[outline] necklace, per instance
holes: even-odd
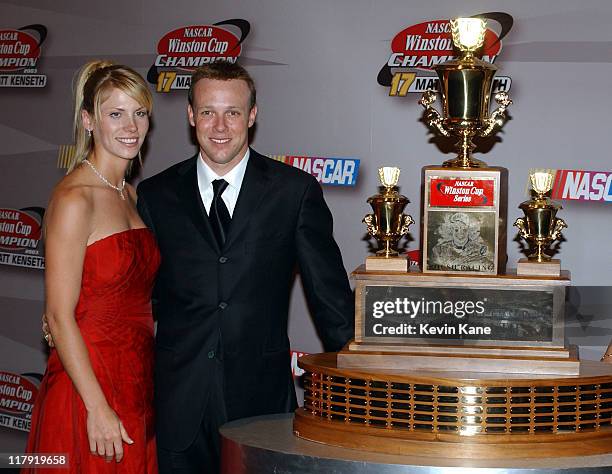
[[[123,192],[125,185],[125,177],[122,181],[120,186],[114,185],[107,180],[96,168],[88,159],[84,159],[83,162],[87,163],[100,180],[110,187],[118,192],[122,200],[126,200],[124,195]]]

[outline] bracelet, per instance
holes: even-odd
[[[607,352],[601,357],[600,361],[603,361],[612,357],[612,353],[607,353]]]

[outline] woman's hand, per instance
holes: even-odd
[[[129,436],[118,416],[106,403],[88,412],[87,421],[87,429],[90,451],[94,455],[98,455],[105,458],[108,463],[115,458],[117,463],[123,459],[123,447],[122,442],[133,444],[133,440]]]
[[[55,346],[53,338],[50,332],[50,331],[47,318],[45,313],[43,313],[42,318],[42,328],[43,336],[47,343],[49,347],[50,348],[54,348]]]

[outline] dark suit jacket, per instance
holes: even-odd
[[[162,448],[174,451],[185,449],[194,439],[204,417],[211,410],[224,409],[229,420],[262,414],[292,411],[297,407],[290,366],[290,356],[287,329],[289,299],[295,266],[298,265],[311,313],[326,350],[337,351],[353,336],[354,302],[338,247],[332,236],[332,216],[323,198],[321,187],[313,177],[300,170],[260,155],[252,149],[225,246],[221,249],[217,244],[198,191],[196,168],[197,156],[180,163],[141,183],[138,188],[138,209],[144,221],[155,234],[162,257],[154,294],[154,309],[157,320],[155,393],[158,442]],[[210,406],[207,402],[213,384],[222,384],[225,407]],[[218,364],[222,364],[222,381],[216,376]]]

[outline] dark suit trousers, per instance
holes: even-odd
[[[216,374],[204,374],[204,376],[212,377],[217,381],[211,384],[211,391],[199,431],[194,441],[185,451],[175,452],[158,447],[158,454],[159,474],[218,474],[220,470],[220,458],[221,446],[219,432],[219,427],[228,421],[225,406],[223,386],[223,367],[221,362],[217,361],[216,368]]]

